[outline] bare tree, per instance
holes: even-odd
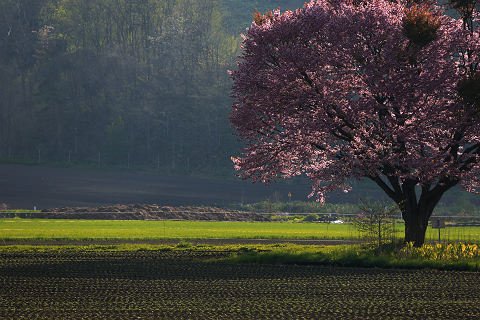
[[[384,244],[391,242],[394,238],[395,230],[395,217],[398,213],[398,208],[383,202],[362,200],[360,205],[361,213],[352,221],[355,227],[370,243],[375,244],[380,247]]]

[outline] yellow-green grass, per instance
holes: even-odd
[[[69,245],[44,245],[26,244],[6,245],[0,246],[0,253],[16,252],[21,253],[48,252],[52,253],[59,252],[85,253],[90,252],[124,252],[147,251],[168,251],[201,252],[205,251],[212,252],[222,252],[244,254],[259,252],[318,253],[330,253],[336,251],[342,251],[354,248],[361,248],[361,245],[307,245],[287,243],[271,244],[221,244],[217,245],[199,244],[194,245],[183,240],[175,244],[122,243],[110,244],[91,244],[77,245],[73,244]]]
[[[89,239],[195,239],[222,238],[245,239],[259,238],[270,239],[344,239],[357,238],[358,234],[351,225],[343,224],[288,223],[276,222],[218,222],[184,221],[102,220],[27,219],[0,219],[0,239],[70,239],[74,240]]]
[[[131,240],[180,239],[282,239],[358,239],[360,235],[351,224],[301,223],[271,222],[218,222],[186,221],[154,221],[132,220],[128,221],[118,220],[74,220],[52,219],[0,219],[0,239],[63,240],[127,239]],[[480,241],[480,227],[450,227],[441,231],[442,240],[457,241]],[[427,240],[437,240],[437,230],[429,229],[427,233]],[[403,225],[397,225],[397,238],[403,238]]]
[[[466,242],[480,242],[480,226],[447,226],[447,228],[440,229],[440,240],[443,242],[461,241]],[[438,241],[438,229],[433,229],[429,227],[427,230],[426,237],[427,240]]]

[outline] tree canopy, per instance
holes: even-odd
[[[231,120],[238,133],[248,144],[243,156],[232,159],[242,176],[266,182],[278,177],[288,178],[305,174],[312,180],[313,190],[311,195],[323,203],[326,192],[336,189],[349,190],[348,179],[352,177],[373,179],[399,206],[406,222],[406,240],[422,245],[429,217],[444,192],[460,183],[469,191],[478,191],[480,187],[480,102],[478,89],[480,81],[480,40],[478,26],[479,18],[477,1],[454,1],[450,4],[459,12],[459,20],[446,15],[443,8],[426,1],[345,1],[318,0],[306,3],[304,7],[295,11],[276,11],[257,15],[253,24],[244,36],[243,52],[238,61],[238,69],[232,72],[234,102]]]
[[[232,67],[240,43],[238,33],[248,25],[255,6],[262,10],[265,5],[262,1],[198,0],[1,0],[0,5],[0,137],[0,160],[15,161],[71,163],[108,166],[157,168],[180,173],[201,172],[207,173],[232,172],[228,155],[239,146],[228,122],[230,99],[227,69]],[[271,6],[292,4],[299,5],[302,0],[268,1]]]

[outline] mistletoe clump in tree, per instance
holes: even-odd
[[[230,120],[247,144],[243,156],[233,159],[236,168],[244,178],[267,182],[277,177],[287,178],[304,174],[312,180],[313,190],[311,195],[323,203],[325,193],[338,188],[348,191],[349,178],[367,178],[378,184],[399,207],[406,223],[405,240],[419,246],[423,244],[428,221],[436,205],[447,190],[459,184],[471,192],[480,191],[480,49],[478,4],[476,0],[451,1],[450,6],[460,12],[460,20],[447,16],[441,7],[427,1],[349,0],[319,0],[306,3],[304,7],[293,12],[274,11],[264,15],[257,13],[243,40],[243,52],[238,62],[238,69],[232,72],[234,105]]]

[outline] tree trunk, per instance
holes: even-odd
[[[380,186],[393,201],[397,204],[401,211],[403,219],[405,222],[405,243],[412,242],[415,247],[421,247],[424,243],[428,222],[432,214],[435,207],[438,203],[445,192],[457,184],[459,180],[451,179],[448,177],[441,178],[435,185],[427,184],[420,185],[417,180],[408,179],[402,180],[394,176],[386,176],[383,178],[379,176],[372,176],[371,179]]]
[[[428,218],[426,222],[421,222],[427,217],[417,217],[417,219],[414,218],[410,220],[405,220],[405,237],[404,242],[407,243],[412,242],[415,247],[420,247],[424,244],[426,232],[428,224]]]
[[[402,187],[403,190],[404,200],[397,203],[402,211],[402,215],[405,222],[405,243],[412,242],[415,247],[421,247],[424,243],[429,220],[433,213],[434,209],[445,192],[456,184],[456,182],[452,182],[449,184],[443,184],[438,187],[431,189],[430,186],[423,186],[419,197],[418,198],[414,185],[405,183]]]

